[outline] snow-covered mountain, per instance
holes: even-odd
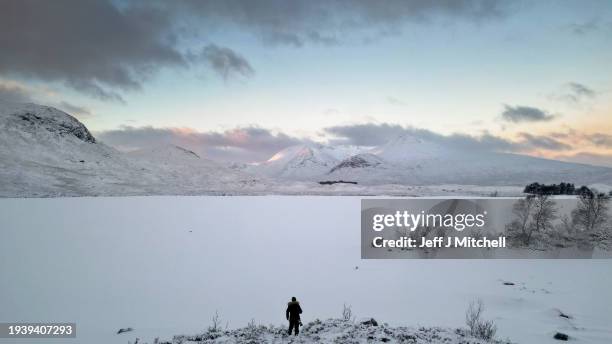
[[[33,104],[0,103],[0,196],[9,197],[112,195],[189,194],[225,193],[260,187],[259,181],[244,173],[226,168],[209,160],[202,159],[193,153],[176,146],[160,147],[149,150],[124,154],[97,141],[84,125],[73,117],[55,108]]]
[[[344,159],[332,168],[328,173],[333,173],[337,171],[345,170],[350,169],[377,169],[386,168],[383,166],[387,163],[383,159],[376,155],[369,153],[363,153],[354,155]]]
[[[354,148],[350,150],[336,149],[324,146],[310,147],[294,147],[281,151],[264,164],[264,168],[259,168],[259,173],[283,179],[319,181],[326,180],[337,180],[352,181],[368,185],[395,184],[422,185],[457,184],[474,185],[524,185],[536,181],[547,183],[572,182],[578,184],[601,183],[612,186],[612,169],[603,167],[557,161],[521,155],[468,150],[429,141],[408,134],[404,134],[378,147],[367,149]],[[336,154],[332,156],[329,152],[333,150]],[[355,151],[360,153],[351,156]],[[273,169],[265,169],[272,165]]]
[[[373,149],[371,153],[391,162],[400,162],[423,161],[439,160],[447,158],[453,155],[453,150],[448,147],[444,147],[439,144],[427,141],[409,134],[403,134],[391,139],[389,142]]]
[[[203,160],[199,155],[192,151],[175,145],[167,144],[169,145],[164,145],[150,148],[137,150],[128,152],[127,155],[139,159],[145,160],[151,162],[156,162],[167,165],[178,163],[185,163],[201,161]]]
[[[248,171],[270,177],[292,180],[311,180],[327,173],[343,159],[348,156],[356,154],[360,151],[358,147],[350,146],[327,146],[319,144],[307,144],[288,147],[280,151],[264,162],[257,165],[249,166]]]
[[[318,144],[309,144],[285,148],[263,163],[226,165],[201,157],[187,149],[170,145],[126,153],[120,152],[96,140],[86,127],[75,118],[55,108],[31,104],[0,103],[0,197],[46,197],[53,196],[191,194],[247,194],[280,193],[284,194],[329,193],[387,194],[392,190],[399,190],[397,184],[407,188],[447,184],[491,186],[519,186],[536,181],[547,183],[570,182],[577,184],[612,185],[612,169],[608,168],[549,160],[519,155],[461,150],[407,135],[401,136],[379,147],[329,146]],[[359,182],[358,186],[320,186],[315,182],[336,180]]]
[[[263,181],[243,172],[228,168],[214,161],[201,157],[193,151],[174,145],[164,145],[125,153],[126,156],[139,165],[141,169],[149,171],[171,185],[175,185],[181,194],[191,194],[208,187],[211,191],[230,192],[250,187],[262,186]]]
[[[343,160],[331,169],[319,179],[330,180],[334,180],[353,181],[369,185],[392,184],[397,184],[398,180],[411,181],[404,184],[418,184],[415,176],[411,168],[402,167],[397,164],[388,161],[375,154],[369,153],[363,153],[357,155],[351,156]]]

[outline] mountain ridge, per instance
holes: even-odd
[[[292,170],[290,179],[306,181],[318,181],[324,179],[347,180],[369,185],[388,184],[430,185],[449,184],[494,185],[525,185],[538,179],[556,183],[570,181],[584,184],[601,183],[612,184],[612,168],[540,158],[517,154],[467,150],[432,142],[409,134],[403,134],[378,147],[357,149],[357,154],[346,154],[343,158],[336,155],[336,164],[330,167],[329,161],[317,165],[315,170],[306,165],[297,166],[288,164],[276,168]],[[282,174],[270,175],[265,168],[255,167],[251,171],[256,174],[284,178]],[[322,152],[331,149],[321,145],[315,148]],[[285,150],[284,161],[290,161],[292,156],[287,156]]]
[[[491,186],[523,186],[532,182],[612,185],[612,168],[563,162],[507,153],[467,152],[405,135],[391,140],[380,147],[328,146],[316,143],[288,147],[261,164],[225,164],[202,157],[190,150],[174,145],[157,146],[125,153],[99,142],[84,125],[71,115],[51,107],[32,104],[0,103],[0,197],[114,196],[132,195],[279,194],[368,194],[387,193],[398,188],[408,190],[414,187],[445,184]],[[322,186],[317,183],[326,180],[339,180],[357,182],[359,186]]]
[[[247,174],[224,167],[213,161],[202,159],[193,152],[178,146],[146,149],[140,152],[123,153],[96,140],[86,127],[71,115],[52,107],[30,104],[0,103],[0,197],[107,196],[190,194],[220,194],[249,192],[263,188],[264,182]]]

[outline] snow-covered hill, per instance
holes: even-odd
[[[306,146],[292,147],[279,152],[266,162],[252,170],[256,173],[282,179],[308,181],[336,180],[353,181],[370,186],[394,184],[411,185],[436,185],[447,184],[470,185],[522,186],[535,181],[549,183],[570,182],[587,185],[597,183],[612,185],[612,169],[603,167],[563,162],[513,154],[467,150],[432,142],[409,135],[402,135],[378,147],[367,149],[354,148],[350,150],[323,146]]]
[[[570,182],[587,185],[595,183],[612,184],[612,169],[603,167],[563,162],[521,155],[478,151],[470,151],[453,147],[449,147],[404,135],[370,151],[379,158],[381,163],[375,166],[335,166],[325,178],[334,179],[352,180],[367,184],[380,184],[385,183],[427,185],[452,184],[475,185],[525,185],[534,181],[549,183]]]
[[[459,184],[494,185],[524,185],[534,180],[544,180],[548,183],[565,181],[569,180],[578,183],[591,183],[600,178],[604,180],[612,180],[612,169],[549,160],[513,154],[508,154],[478,151],[471,151],[450,146],[443,146],[421,139],[413,138],[408,135],[404,135],[375,150],[375,153],[396,165],[396,169],[409,170],[411,175],[394,175],[394,180],[401,183],[434,184],[454,183]]]
[[[126,153],[125,155],[140,166],[142,170],[146,170],[162,179],[164,183],[174,186],[179,194],[196,194],[205,190],[223,193],[230,193],[238,191],[255,191],[264,186],[263,181],[243,172],[231,169],[211,160],[201,157],[192,151],[173,145],[165,145]]]
[[[211,161],[200,158],[195,154],[175,146],[154,148],[146,151],[124,154],[97,141],[83,124],[73,117],[55,108],[31,104],[0,103],[0,197],[29,197],[109,195],[189,194],[226,193],[247,191],[262,186],[252,176],[226,168]]]

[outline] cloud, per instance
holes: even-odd
[[[172,6],[191,16],[196,17],[212,27],[228,25],[256,35],[266,43],[274,45],[285,45],[299,47],[310,43],[326,45],[342,44],[345,39],[352,34],[361,35],[361,38],[371,36],[382,36],[390,32],[398,33],[407,23],[414,22],[421,23],[439,18],[479,22],[485,20],[503,18],[509,11],[509,3],[498,0],[416,0],[412,1],[394,0],[378,1],[356,0],[344,0],[326,1],[322,0],[300,1],[268,0],[259,1],[239,0],[213,1],[188,1],[173,2]]]
[[[25,87],[17,83],[11,82],[6,82],[0,81],[0,101],[10,102],[25,103],[32,101],[31,92]]]
[[[576,82],[569,82],[562,87],[560,91],[555,94],[553,94],[548,98],[565,102],[571,105],[575,105],[587,100],[595,98],[597,96],[597,92],[591,88],[583,84]]]
[[[563,132],[552,132],[547,135],[553,138],[562,140],[566,142],[570,142],[576,146],[596,146],[602,148],[612,148],[612,135],[610,134],[598,132],[590,133],[583,133],[571,128]]]
[[[60,109],[68,113],[75,115],[80,118],[87,117],[91,115],[91,111],[85,107],[74,105],[65,101],[62,101],[56,106]]]
[[[190,68],[195,51],[203,49],[201,61],[209,63],[215,72],[225,78],[233,74],[248,76],[253,75],[253,67],[245,58],[229,48],[209,43],[204,46],[194,47],[195,42],[206,42],[212,37],[210,33],[231,29],[254,34],[266,44],[300,46],[307,44],[336,45],[353,35],[364,36],[382,36],[390,32],[398,33],[408,23],[420,23],[440,18],[477,22],[503,17],[508,11],[506,2],[499,0],[472,0],[360,1],[338,0],[330,2],[321,0],[305,1],[264,0],[260,1],[239,0],[211,1],[182,0],[169,2],[128,0],[124,1],[101,0],[97,1],[67,0],[47,1],[27,0],[0,0],[0,76],[62,83],[66,86],[100,100],[125,103],[123,93],[142,89],[143,84],[165,68]]]
[[[348,0],[323,1],[243,0],[207,1],[185,0],[170,1],[108,0],[87,1],[77,0],[40,1],[36,0],[3,0],[0,6],[0,76],[62,84],[77,91],[103,101],[125,103],[125,93],[141,90],[144,84],[164,69],[189,69],[194,62],[193,57],[199,55],[198,62],[208,63],[216,73],[226,79],[233,75],[250,76],[254,74],[254,69],[246,58],[229,48],[209,43],[217,32],[233,30],[254,35],[265,44],[299,47],[308,44],[328,46],[342,44],[353,37],[377,39],[390,33],[397,34],[409,23],[433,22],[438,19],[476,22],[499,19],[511,12],[509,3],[501,0],[388,0],[384,1]]]
[[[572,33],[578,36],[581,36],[593,34],[608,35],[612,30],[612,21],[607,21],[600,18],[594,18],[589,20],[581,22],[577,22],[569,24],[566,28]],[[602,5],[606,6],[609,5],[606,2],[601,2]],[[608,10],[607,6],[607,8],[601,8],[601,10]]]
[[[609,148],[612,148],[612,135],[608,134],[600,133],[593,133],[595,134],[585,135],[585,138],[592,143],[598,146]]]
[[[522,132],[512,140],[484,132],[479,135],[455,134],[443,135],[430,130],[387,123],[364,123],[323,128],[321,132],[330,144],[343,144],[363,146],[380,146],[400,135],[409,135],[430,142],[470,152],[488,152],[532,154],[557,158],[562,160],[612,166],[612,155],[588,153],[584,152],[577,154],[571,153],[589,141],[604,147],[612,147],[612,136],[605,134],[584,134],[571,130],[566,133],[552,133],[545,135],[538,135]],[[256,126],[238,127],[220,132],[210,131],[203,132],[188,128],[161,128],[124,126],[118,129],[93,133],[100,141],[125,151],[171,144],[177,145],[192,150],[202,156],[221,161],[254,162],[266,160],[279,151],[290,146],[314,142],[309,139],[296,137]]]
[[[46,81],[60,81],[77,90],[105,100],[112,99],[119,100],[117,94],[109,89],[134,90],[141,88],[141,82],[160,66],[175,66],[186,65],[183,56],[173,45],[172,38],[167,36],[170,25],[169,18],[162,12],[153,8],[137,8],[127,7],[121,10],[109,1],[88,1],[70,0],[48,1],[24,0],[9,0],[0,2],[0,68],[0,74],[15,74],[25,77],[32,77]]]
[[[192,150],[201,155],[215,160],[249,162],[266,160],[281,149],[304,142],[306,141],[281,133],[274,133],[270,130],[252,126],[236,128],[220,132],[201,132],[187,128],[163,128],[125,126],[116,130],[102,131],[94,134],[101,141],[122,150],[134,150],[149,147],[171,144],[177,145]]]
[[[334,137],[331,143],[342,144],[372,146],[381,145],[398,136],[406,134],[425,140],[467,150],[484,151],[514,151],[519,149],[516,144],[508,140],[485,133],[480,136],[472,136],[464,134],[454,134],[446,136],[429,130],[410,127],[405,127],[395,124],[381,123],[383,124],[368,123],[364,124],[360,124],[328,127],[323,130]]]
[[[84,80],[66,80],[66,85],[78,91],[86,94],[94,98],[107,102],[114,102],[125,105],[127,103],[123,97],[117,92],[110,90],[104,88],[95,82],[91,82]]]
[[[362,146],[374,146],[382,144],[389,141],[390,139],[398,136],[406,132],[408,129],[396,124],[389,124],[385,123],[381,124],[376,124],[368,123],[366,124],[361,124],[337,126],[328,127],[323,130],[326,132],[338,138],[337,143]]]
[[[504,104],[504,110],[501,115],[503,119],[509,122],[517,123],[522,122],[531,122],[548,121],[552,120],[555,116],[551,115],[547,112],[541,109],[533,107],[527,106],[519,106],[521,105],[513,106],[508,105]]]
[[[224,47],[220,47],[214,44],[209,44],[202,51],[200,58],[208,62],[215,72],[226,80],[235,73],[248,78],[254,74],[254,70],[248,61],[243,56],[228,48]]]
[[[558,140],[551,136],[537,135],[522,133],[514,140],[506,139],[486,132],[478,136],[457,133],[449,135],[443,135],[429,130],[384,123],[383,124],[368,123],[362,124],[328,127],[323,130],[333,136],[331,142],[338,144],[343,144],[373,146],[381,145],[398,136],[406,134],[431,142],[468,151],[479,151],[525,153],[536,150],[559,151],[568,150],[572,148],[569,144]]]
[[[523,139],[518,144],[525,150],[538,149],[542,149],[546,150],[555,151],[568,150],[572,148],[571,146],[567,144],[548,136],[534,135],[527,133],[520,133],[519,136]]]
[[[579,152],[579,153],[567,155],[558,155],[553,158],[555,159],[572,162],[601,166],[612,167],[612,154],[600,154],[584,152]]]
[[[28,103],[32,102],[37,103],[41,103],[40,99],[45,91],[40,89],[28,87],[19,82],[11,80],[0,80],[0,101],[19,103]],[[68,113],[75,115],[80,118],[86,117],[91,115],[91,111],[87,108],[69,103],[65,101],[55,102],[50,102],[52,103],[47,102],[48,105],[56,107],[63,110]]]
[[[572,33],[576,34],[577,35],[585,35],[594,32],[599,31],[601,28],[601,24],[599,20],[593,19],[588,21],[579,23],[573,23],[568,26]]]
[[[282,133],[259,127],[241,127],[219,132],[201,132],[187,128],[161,128],[124,126],[119,129],[93,133],[100,141],[125,151],[171,144],[187,148],[201,155],[214,160],[248,162],[264,161],[280,150],[290,146],[313,142],[308,139],[298,138]],[[335,137],[330,140],[330,144],[348,144],[364,146],[374,146],[383,144],[396,137],[403,134],[409,134],[422,139],[462,149],[473,151],[496,151],[510,152],[526,149],[527,145],[523,143],[517,143],[485,133],[479,137],[461,134],[443,135],[424,129],[413,128],[392,124],[369,124],[327,127],[322,131]]]
[[[575,95],[580,96],[590,97],[594,97],[596,93],[595,91],[582,84],[574,82],[569,82],[568,85]]]
[[[133,1],[117,2],[103,0],[97,1],[66,0],[48,1],[23,0],[0,0],[0,75],[34,79],[50,82],[59,82],[73,89],[101,100],[124,103],[122,92],[140,90],[143,84],[163,68],[190,68],[189,51],[179,48],[184,37],[189,30],[184,29],[176,11],[169,10],[166,6],[175,6],[170,3]],[[209,45],[207,57],[217,71],[221,70],[226,75],[237,67],[240,73],[252,72],[252,68],[245,59],[227,48]]]

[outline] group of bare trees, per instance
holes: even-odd
[[[558,211],[556,203],[552,196],[544,194],[530,195],[517,201],[513,206],[512,212],[515,218],[506,228],[507,237],[513,246],[532,246],[534,237],[543,237],[547,234],[554,233],[559,234],[554,225]],[[572,235],[575,239],[589,237],[599,237],[602,231],[609,231],[609,210],[610,196],[596,191],[579,193],[576,207],[571,213],[571,218],[564,216],[562,220],[562,226],[557,226],[563,228],[568,235]]]
[[[539,194],[541,195],[531,195],[519,200],[514,204],[512,212],[515,216],[515,220],[508,225],[507,229],[510,239],[516,244],[528,246],[531,242],[535,233],[542,233],[549,230],[553,227],[552,223],[556,216],[557,211],[555,203],[549,195]]]

